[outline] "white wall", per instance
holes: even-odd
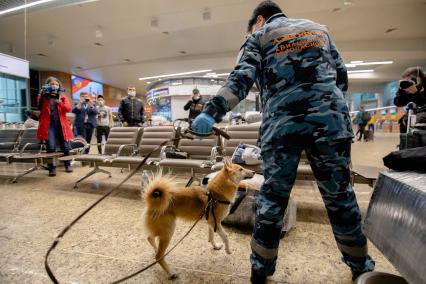
[[[185,95],[187,96],[181,95],[183,96],[172,96],[171,100],[171,104],[172,120],[174,120],[180,118],[187,118],[189,113],[189,111],[184,111],[183,107],[191,97],[192,96]]]

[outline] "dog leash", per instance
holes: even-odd
[[[59,283],[50,267],[48,263],[48,259],[50,254],[56,247],[60,242],[66,233],[84,216],[89,212],[102,201],[111,194],[118,189],[133,176],[139,171],[146,162],[151,155],[156,151],[157,151],[167,144],[167,143],[172,142],[178,138],[173,138],[164,141],[145,156],[144,158],[133,171],[128,174],[118,185],[114,187],[105,194],[85,210],[68,225],[59,233],[45,255],[45,263],[44,261],[46,271],[49,277],[55,284]]]
[[[144,158],[133,171],[128,174],[118,185],[114,187],[105,194],[85,210],[78,216],[59,233],[49,248],[45,256],[44,264],[46,272],[53,283],[59,284],[59,281],[58,281],[49,265],[48,260],[51,253],[57,246],[68,231],[83,217],[107,197],[117,190],[126,182],[139,171],[153,153],[157,151],[170,142],[175,142],[183,137],[190,139],[193,139],[193,137],[186,135],[189,133],[194,134],[198,134],[190,130],[183,133],[183,134],[179,132],[177,137],[163,141],[162,143],[147,154]],[[205,209],[203,213],[182,238],[168,251],[160,258],[141,269],[128,276],[125,277],[111,283],[112,284],[120,283],[133,277],[139,274],[153,266],[158,263],[181,243],[193,229],[196,225],[205,215],[211,201],[210,199],[207,204]],[[214,126],[212,133],[206,134],[199,134],[203,137],[212,135],[214,133],[221,135],[228,139],[230,138],[226,133],[219,129]]]

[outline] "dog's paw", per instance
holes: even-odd
[[[221,250],[223,246],[224,245],[213,245],[214,250]]]
[[[171,274],[168,279],[170,280],[174,280],[178,278],[178,275],[174,273],[175,274]]]

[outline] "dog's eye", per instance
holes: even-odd
[[[243,168],[240,168],[240,171],[243,171]]]

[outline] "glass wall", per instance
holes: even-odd
[[[27,108],[27,81],[26,79],[0,73],[0,121],[9,122],[21,122],[25,120],[25,117],[24,113]]]

